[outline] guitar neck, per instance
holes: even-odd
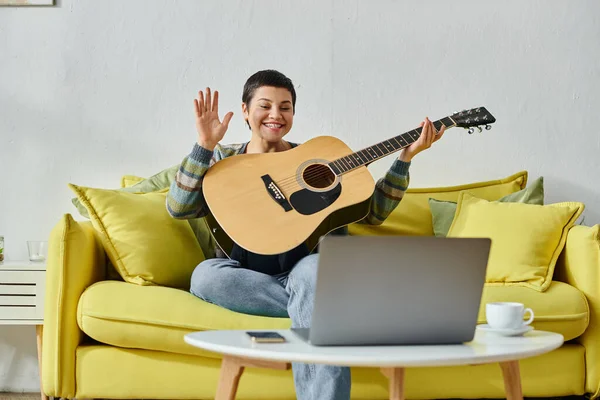
[[[362,166],[367,165],[377,160],[411,145],[420,137],[422,130],[420,127],[389,139],[366,148],[330,162],[328,165],[337,175],[341,175]],[[446,117],[433,122],[434,127],[439,131],[444,126],[448,128],[455,126],[455,122],[449,117]]]

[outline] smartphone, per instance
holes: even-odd
[[[275,332],[245,332],[250,337],[253,342],[260,343],[281,343],[287,340],[281,335]]]

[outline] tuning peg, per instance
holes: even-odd
[[[488,130],[492,129],[492,126],[488,124],[486,124],[485,129]]]
[[[474,133],[474,129],[472,127],[468,129],[468,134],[473,134]]]
[[[477,128],[480,134],[482,132],[482,128],[479,126],[477,126]]]

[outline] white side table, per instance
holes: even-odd
[[[0,266],[0,325],[36,325],[37,350],[40,379],[40,387],[41,387],[42,347],[46,267],[45,263],[25,261],[4,261]],[[41,396],[42,400],[48,399],[41,389]]]
[[[521,337],[503,337],[477,331],[474,340],[468,343],[453,345],[403,346],[313,346],[301,339],[289,330],[274,330],[286,338],[287,342],[272,344],[267,343],[257,344],[253,343],[242,330],[193,332],[184,336],[185,342],[196,347],[223,354],[220,378],[217,389],[216,400],[231,400],[235,398],[239,381],[245,367],[254,367],[286,370],[291,367],[290,362],[299,362],[349,366],[378,367],[389,380],[389,400],[404,400],[404,370],[408,367],[454,366],[476,364],[499,363],[504,379],[507,400],[523,400],[518,360],[549,352],[561,346],[564,339],[562,335],[543,331],[532,331]]]

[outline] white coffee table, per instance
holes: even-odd
[[[563,335],[542,331],[531,331],[523,336],[507,337],[477,331],[474,340],[469,343],[458,345],[398,346],[326,346],[312,346],[301,339],[289,330],[274,330],[286,338],[286,343],[254,344],[243,330],[197,331],[184,336],[185,342],[196,347],[223,354],[223,358],[217,391],[216,400],[235,398],[240,377],[245,367],[256,367],[286,370],[291,367],[290,362],[314,363],[347,366],[378,367],[389,380],[390,400],[404,399],[403,386],[404,368],[411,367],[454,366],[493,363],[499,363],[503,374],[507,399],[523,399],[522,393],[518,360],[542,354],[553,350],[563,345]]]

